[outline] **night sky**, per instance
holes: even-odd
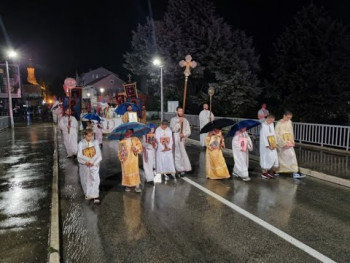
[[[63,0],[59,1],[35,0],[24,1],[6,0],[0,2],[0,12],[12,45],[17,50],[21,53],[21,65],[26,65],[29,57],[33,58],[33,63],[36,68],[38,79],[43,79],[52,84],[53,90],[61,88],[61,84],[66,76],[75,76],[75,72],[81,73],[99,66],[103,66],[118,74],[124,81],[128,72],[122,67],[123,61],[123,54],[130,48],[131,32],[139,23],[143,23],[150,14],[148,0],[106,1],[92,1],[95,3]],[[283,31],[285,26],[291,23],[296,12],[309,1],[301,0],[213,0],[217,9],[217,14],[224,17],[227,22],[234,28],[244,29],[254,40],[255,46],[261,57],[261,61],[264,65],[272,53],[272,43]],[[314,0],[313,3],[324,6],[326,10],[332,17],[340,20],[347,25],[350,25],[350,0]],[[167,0],[150,0],[154,19],[161,19],[167,7]],[[0,31],[0,42],[2,54],[6,44],[5,37],[2,31]]]

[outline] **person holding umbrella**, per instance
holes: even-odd
[[[246,182],[251,180],[249,176],[248,170],[249,164],[249,151],[253,151],[253,145],[251,139],[246,131],[261,124],[259,121],[251,120],[245,120],[239,122],[232,126],[229,132],[228,131],[227,137],[233,136],[232,143],[232,150],[234,161],[234,166],[232,175],[241,179]]]
[[[137,115],[137,112],[133,110],[133,107],[130,103],[127,107],[127,111],[123,114],[122,118],[122,122],[124,123],[131,122],[139,122],[140,120]]]
[[[230,178],[230,176],[225,160],[223,156],[222,149],[225,147],[224,138],[222,134],[222,128],[232,125],[235,123],[234,121],[229,119],[223,118],[224,119],[219,119],[212,121],[208,123],[200,130],[200,134],[208,133],[206,140],[206,178],[211,179],[225,179]]]
[[[211,179],[225,179],[230,178],[230,176],[225,160],[223,156],[222,149],[225,147],[224,138],[222,134],[221,129],[215,127],[214,131],[209,132],[206,141],[206,178]]]

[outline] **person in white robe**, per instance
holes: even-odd
[[[62,117],[59,122],[59,128],[61,129],[63,136],[64,143],[66,150],[67,154],[67,158],[69,158],[77,155],[78,145],[77,133],[78,131],[78,122],[74,116],[70,114],[70,109],[67,109],[66,112],[65,116]]]
[[[149,124],[149,128],[152,130],[148,134],[143,136],[142,140],[143,150],[143,167],[145,179],[145,183],[154,184],[154,180],[155,158],[155,152],[157,148],[157,141],[155,135],[155,125],[153,124]]]
[[[262,123],[260,131],[260,164],[262,171],[261,177],[264,179],[272,179],[276,175],[275,172],[278,168],[279,165],[277,152],[276,147],[277,149],[277,142],[275,134],[274,125],[275,116],[269,114],[264,122]]]
[[[160,127],[157,128],[155,133],[158,144],[156,155],[156,170],[157,174],[165,174],[165,180],[167,180],[170,178],[166,175],[169,174],[175,176],[176,171],[175,170],[173,151],[173,141],[172,132],[168,125],[168,120],[163,120]]]
[[[214,120],[214,114],[208,110],[208,105],[209,104],[205,103],[203,105],[203,110],[200,112],[199,117],[200,125],[200,129],[201,129],[209,122]],[[200,143],[202,147],[206,148],[206,138],[208,135],[208,133],[202,133],[204,134],[200,134]]]
[[[98,141],[99,145],[101,148],[102,150],[103,144],[103,127],[101,123],[99,122],[98,124],[94,126],[95,139]]]
[[[99,168],[100,163],[102,159],[101,153],[98,141],[93,139],[93,131],[90,129],[86,129],[84,132],[84,139],[79,142],[78,149],[78,154],[77,158],[79,163],[79,172],[81,184],[85,195],[85,199],[89,200],[93,199],[96,204],[100,203],[99,196],[99,187],[100,183]]]
[[[293,178],[297,179],[304,178],[306,175],[299,173],[299,169],[297,160],[294,148],[295,146],[294,135],[292,123],[291,119],[293,115],[290,111],[285,111],[282,119],[277,122],[275,132],[276,130],[277,146],[277,150],[279,161],[279,168],[278,173],[292,173]]]
[[[190,126],[188,121],[183,115],[183,111],[182,107],[177,107],[177,116],[172,118],[170,123],[170,127],[173,133],[174,142],[175,166],[177,172],[180,173],[180,176],[184,176],[186,172],[191,171],[192,169],[190,161],[185,148],[185,142],[186,138],[190,136],[191,132]]]
[[[59,102],[56,98],[51,108],[52,115],[53,121],[54,123],[58,123],[58,116],[60,112],[60,107]]]
[[[234,161],[233,175],[240,178],[244,181],[249,181],[251,180],[249,176],[248,170],[249,166],[249,151],[253,151],[253,145],[251,140],[247,132],[246,133],[246,128],[244,128],[239,131],[237,131],[232,140],[232,149]]]

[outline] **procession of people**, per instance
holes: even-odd
[[[200,144],[206,152],[205,165],[205,178],[214,180],[238,178],[245,182],[251,181],[249,174],[249,152],[253,150],[253,143],[247,131],[254,127],[259,127],[259,143],[261,178],[266,179],[273,179],[281,173],[289,173],[297,179],[306,177],[299,172],[296,156],[294,149],[295,145],[291,119],[293,114],[289,111],[285,111],[282,119],[274,125],[275,117],[266,110],[266,104],[263,104],[263,109],[259,111],[259,121],[253,120],[245,120],[236,123],[228,118],[215,120],[214,115],[208,108],[208,103],[203,103],[203,110],[199,113],[200,129]],[[191,127],[189,121],[185,118],[183,108],[177,107],[175,116],[170,121],[162,120],[159,127],[151,123],[146,124],[144,111],[142,123],[131,104],[125,107],[125,113],[121,114],[122,122],[112,133],[108,138],[118,140],[117,156],[120,162],[122,174],[121,184],[126,192],[133,190],[139,194],[142,190],[142,183],[154,185],[156,176],[165,181],[184,176],[192,170],[191,162],[186,150],[186,140],[191,134]],[[102,157],[101,151],[103,140],[102,119],[96,114],[86,114],[81,116],[81,121],[84,122],[83,139],[78,143],[78,122],[68,108],[63,116],[55,118],[62,133],[64,145],[67,153],[67,158],[77,157],[81,184],[86,200],[92,200],[96,204],[100,204],[99,193],[99,186],[100,182],[99,167]],[[224,157],[225,139],[223,128],[232,126],[225,137],[232,137],[232,154],[234,161],[233,171],[230,173]],[[139,156],[142,156],[143,173],[139,169]]]

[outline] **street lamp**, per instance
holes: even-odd
[[[100,88],[101,97],[103,96],[103,92],[106,90],[104,88]]]
[[[9,50],[7,53],[6,64],[7,83],[8,92],[9,106],[9,114],[10,116],[11,128],[14,128],[14,126],[13,111],[12,106],[12,98],[10,84],[9,67],[8,63],[8,59],[12,59],[16,57],[17,57],[17,53],[13,50]]]
[[[210,97],[210,121],[212,121],[212,96],[214,95],[215,91],[214,87],[210,86],[208,90],[208,93]]]
[[[160,69],[160,78],[161,94],[161,120],[162,122],[164,118],[163,103],[163,66],[162,61],[158,58],[154,58],[153,63],[153,65],[159,67]]]

